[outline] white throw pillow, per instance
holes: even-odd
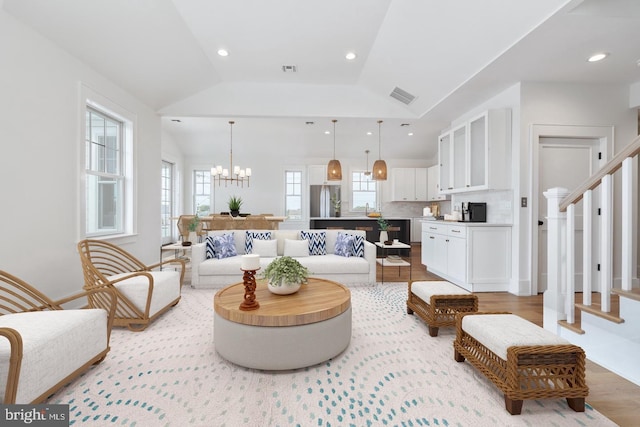
[[[253,239],[252,248],[252,254],[258,254],[262,257],[277,257],[277,240],[267,240]]]
[[[285,239],[284,244],[284,256],[297,257],[309,257],[309,249],[307,240],[299,240]]]

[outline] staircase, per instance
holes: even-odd
[[[594,175],[572,192],[562,188],[552,188],[544,193],[548,203],[548,282],[544,297],[543,326],[584,349],[588,358],[640,386],[640,290],[637,277],[637,230],[638,176],[634,169],[640,150],[640,137],[638,137]],[[583,223],[582,290],[576,293],[575,266],[576,204],[582,200]],[[593,215],[593,191],[600,191],[600,202],[599,215]],[[599,234],[600,248],[592,250],[592,236],[593,224]],[[614,204],[614,182],[619,180],[620,189]],[[617,228],[619,237],[614,245],[614,232]],[[598,265],[597,274],[592,273],[594,264]]]

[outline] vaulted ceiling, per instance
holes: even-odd
[[[520,81],[586,82],[630,84],[640,80],[640,0],[447,0],[55,0],[3,0],[3,8],[143,101],[164,117],[164,128],[175,137],[187,155],[198,155],[211,148],[210,140],[229,134],[227,121],[235,118],[249,140],[269,132],[301,134],[306,144],[293,147],[308,157],[327,156],[326,134],[333,118],[337,118],[346,155],[356,155],[372,145],[368,131],[377,136],[377,119],[384,120],[385,140],[392,140],[398,158],[428,158],[434,155],[435,135],[451,121],[493,94]],[[397,87],[416,97],[407,105],[389,95]],[[602,63],[588,64],[585,58],[600,50],[611,55]],[[345,59],[347,51],[357,54],[354,60]],[[230,52],[226,58],[218,55],[219,48]]]

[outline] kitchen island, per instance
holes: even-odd
[[[346,230],[354,230],[358,227],[370,227],[371,229],[366,231],[366,239],[371,242],[374,243],[379,241],[380,231],[376,218],[362,216],[360,217],[334,217],[326,218],[314,217],[310,218],[310,229],[325,229],[335,227],[340,227]],[[411,218],[384,217],[391,227],[399,227],[400,231],[394,231],[388,232],[389,240],[397,239],[401,242],[406,243],[410,243],[411,239]],[[409,252],[407,251],[399,251],[402,252]],[[401,254],[406,256],[406,253]]]

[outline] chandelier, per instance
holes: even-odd
[[[233,129],[234,121],[229,121],[230,127],[230,156],[229,169],[224,168],[220,165],[211,168],[211,175],[213,176],[214,182],[218,182],[219,187],[223,181],[226,187],[228,183],[236,183],[236,185],[244,187],[244,183],[246,182],[249,188],[250,177],[252,173],[251,168],[242,169],[237,165],[233,166]],[[230,175],[230,171],[234,172]]]

